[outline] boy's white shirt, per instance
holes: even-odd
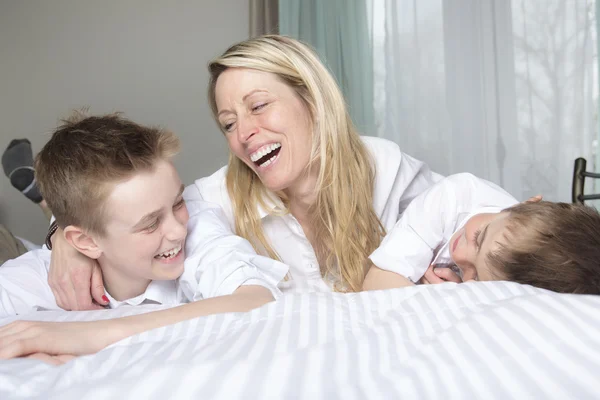
[[[109,308],[117,308],[124,305],[157,304],[172,306],[179,304],[233,293],[239,287],[245,285],[258,285],[269,289],[276,299],[282,294],[276,286],[284,277],[288,270],[287,266],[280,262],[256,254],[249,242],[232,233],[221,210],[216,205],[201,201],[194,200],[187,204],[190,216],[188,227],[188,238],[186,242],[186,256],[183,275],[175,281],[152,281],[143,294],[124,301],[116,301],[108,292]],[[51,252],[45,246],[41,249],[29,252],[0,266],[0,317],[26,313],[30,311],[59,309],[48,283]]]
[[[48,283],[48,274],[51,257],[51,251],[44,248],[28,252],[13,260],[9,260],[0,267],[0,318],[35,311],[60,309],[57,305],[53,294]],[[117,308],[124,305],[159,304],[173,306],[188,301],[176,281],[152,281],[144,293],[133,298],[122,301],[116,301],[108,292],[109,308]]]
[[[412,201],[396,224],[387,234],[380,247],[371,254],[370,259],[378,268],[399,274],[415,282],[422,277],[430,264],[451,262],[448,243],[454,233],[460,229],[475,214],[499,212],[517,203],[516,199],[494,183],[476,177],[471,174],[464,173],[449,176],[440,181]]]

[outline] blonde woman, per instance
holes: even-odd
[[[290,267],[288,276],[280,286],[285,291],[360,291],[369,265],[368,257],[379,245],[387,230],[392,228],[410,201],[441,178],[421,162],[401,152],[397,145],[384,139],[359,136],[351,122],[342,94],[333,77],[311,49],[297,40],[282,36],[270,35],[247,40],[230,47],[223,55],[210,63],[209,100],[213,114],[230,148],[229,164],[211,176],[200,179],[186,189],[186,201],[207,201],[221,205],[236,234],[249,240],[257,252],[282,261]],[[88,269],[70,259],[64,256],[53,262],[50,277],[51,286],[64,295],[58,303],[67,309],[81,309],[91,302]],[[102,289],[95,288],[94,298],[101,304]],[[70,282],[85,282],[76,286]]]

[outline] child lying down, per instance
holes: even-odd
[[[454,269],[464,280],[507,280],[564,293],[600,294],[600,215],[593,207],[544,201],[520,203],[497,185],[469,174],[457,174],[444,179],[414,199],[394,227],[387,235],[380,246],[370,257],[372,264],[363,287],[368,290],[404,286],[406,277],[412,282],[437,283],[443,281],[436,275],[451,276]]]

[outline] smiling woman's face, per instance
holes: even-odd
[[[273,74],[245,68],[229,68],[220,75],[216,83],[215,93],[219,124],[225,134],[231,151],[255,172],[267,188],[272,191],[287,191],[302,186],[306,177],[305,171],[311,156],[312,123],[307,107],[295,91]]]

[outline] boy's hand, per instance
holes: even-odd
[[[434,268],[433,264],[429,266],[424,275],[421,279],[421,283],[426,284],[437,284],[441,283],[448,282],[462,283],[462,279],[453,271],[449,268]]]
[[[48,364],[56,366],[64,364],[69,361],[77,357],[70,355],[58,355],[56,356],[44,353],[35,353],[26,357],[40,360]]]
[[[80,253],[67,243],[60,228],[52,237],[52,244],[51,261],[48,279],[48,283],[55,297],[57,305],[65,310],[85,310],[102,309],[102,305],[108,304],[108,299],[105,295],[101,271],[96,261],[89,258]],[[93,303],[94,299],[98,304]]]

